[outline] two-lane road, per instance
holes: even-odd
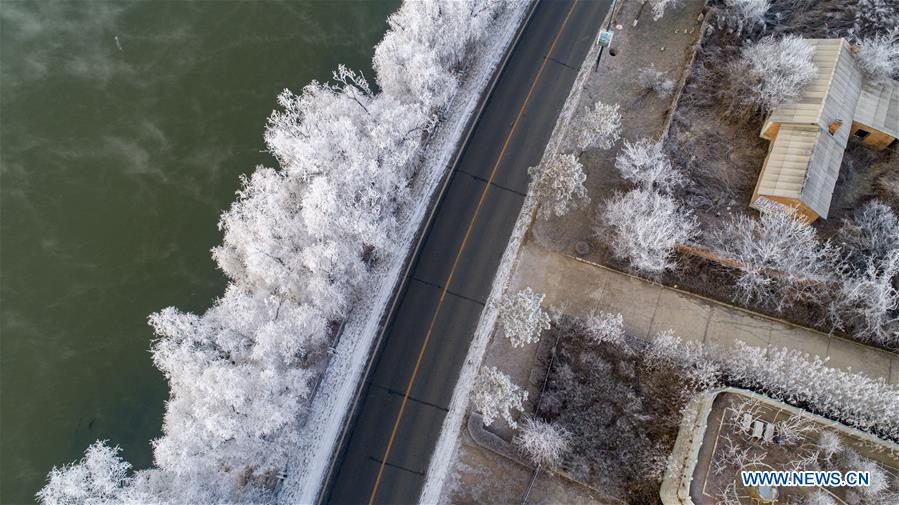
[[[528,167],[538,163],[580,66],[608,8],[610,0],[543,0],[536,8],[499,79],[452,174],[449,185],[415,259],[396,310],[388,324],[382,345],[368,374],[349,434],[344,440],[324,496],[325,502],[337,504],[410,504],[416,502],[466,353],[527,189]]]

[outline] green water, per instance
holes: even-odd
[[[139,468],[152,464],[149,440],[159,435],[167,386],[147,353],[152,336],[146,324],[147,314],[169,305],[200,312],[223,290],[224,279],[208,255],[221,238],[216,226],[219,214],[231,202],[240,174],[272,159],[263,151],[262,129],[279,91],[287,86],[297,91],[312,79],[326,80],[339,62],[363,70],[369,77],[372,46],[383,36],[387,17],[400,2],[212,1],[0,1],[0,291],[0,503],[31,503],[51,466],[75,460],[94,439],[107,439],[123,448],[125,458]]]

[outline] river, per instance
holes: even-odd
[[[31,503],[51,467],[78,459],[89,444],[99,438],[121,446],[125,458],[139,469],[152,464],[150,440],[159,435],[167,387],[147,352],[153,336],[146,323],[147,315],[169,305],[201,312],[223,291],[225,280],[210,258],[209,249],[219,243],[218,216],[234,198],[241,174],[274,161],[265,153],[261,134],[278,92],[287,87],[297,92],[312,79],[326,80],[339,62],[371,75],[372,48],[386,31],[386,17],[399,6],[398,0],[375,2],[245,1],[82,1],[40,2],[4,0],[0,5],[0,348],[0,503]]]

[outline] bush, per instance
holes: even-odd
[[[719,25],[737,33],[751,30],[758,26],[764,25],[766,15],[771,6],[770,0],[724,0],[724,8],[718,12],[718,17]]]
[[[895,0],[857,0],[854,10],[855,16],[854,27],[854,31],[861,35],[877,33],[889,28],[899,26],[899,3]]]
[[[736,117],[749,117],[766,113],[799,95],[804,86],[814,79],[817,73],[817,68],[812,61],[815,49],[808,42],[797,36],[789,35],[779,39],[770,36],[744,48],[740,57],[729,64],[720,88],[721,97],[729,115]]]
[[[697,234],[697,222],[689,211],[683,209],[670,195],[664,195],[648,189],[636,189],[626,193],[618,193],[609,200],[602,211],[600,219],[614,231],[611,243],[613,253],[620,258],[628,260],[635,269],[651,273],[659,273],[674,267],[672,258],[674,246],[687,242]],[[596,227],[595,231],[600,239],[606,240],[604,227]]]
[[[666,97],[671,95],[674,89],[675,84],[672,80],[667,78],[665,74],[653,68],[642,68],[638,74],[638,84],[644,89],[653,92],[660,97]]]
[[[534,418],[527,418],[519,433],[514,437],[513,442],[529,459],[539,466],[558,467],[568,449],[570,439],[570,435],[566,429],[558,425]]]
[[[653,16],[653,20],[657,21],[662,18],[665,12],[669,7],[673,8],[676,7],[680,4],[681,0],[649,0],[649,2]]]
[[[592,109],[586,107],[583,115],[575,125],[577,149],[582,152],[594,147],[605,150],[609,149],[618,141],[621,124],[621,116],[618,104],[610,105],[597,101]]]
[[[615,166],[621,176],[625,179],[648,190],[656,189],[666,191],[670,191],[672,187],[683,184],[687,178],[682,172],[672,166],[671,160],[662,152],[662,143],[644,137],[633,143],[626,141],[615,161]]]
[[[894,78],[899,70],[899,28],[889,33],[858,40],[857,60],[861,68],[870,78],[880,81],[884,81]]]

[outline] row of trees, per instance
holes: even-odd
[[[899,219],[888,206],[876,200],[870,200],[845,221],[831,240],[825,240],[791,208],[774,204],[756,219],[739,215],[711,234],[711,242],[716,251],[740,264],[736,287],[738,299],[744,303],[757,303],[782,312],[798,303],[811,303],[824,307],[823,322],[848,332],[856,338],[893,348],[899,347],[899,224]]]
[[[797,350],[753,347],[741,342],[731,350],[706,346],[699,342],[683,341],[671,332],[663,332],[654,338],[646,355],[649,361],[665,368],[678,370],[680,374],[705,388],[720,384],[732,385],[752,390],[883,437],[899,441],[899,387],[887,383],[883,378],[871,379],[865,375],[828,367],[824,359],[810,356]]]
[[[533,416],[527,416],[520,427],[515,415],[524,411],[524,404],[528,397],[528,392],[514,383],[508,375],[493,366],[483,368],[477,378],[472,391],[472,401],[481,414],[485,425],[490,426],[497,418],[501,418],[512,428],[518,430],[512,441],[525,456],[539,466],[557,467],[570,443],[569,433],[563,428]],[[544,296],[528,287],[518,292],[507,291],[497,304],[498,318],[505,334],[514,348],[538,342],[543,331],[550,328],[550,315],[541,307]]]
[[[517,292],[513,292],[507,289],[496,305],[498,320],[513,347],[519,347],[538,342],[543,331],[550,328],[550,315],[541,307],[545,295],[533,291],[529,286]],[[472,400],[482,415],[485,425],[491,425],[496,418],[501,417],[513,428],[519,427],[515,418],[515,412],[521,412],[528,395],[526,391],[512,382],[510,377],[494,367],[485,367],[476,379],[472,392]]]
[[[389,19],[390,29],[375,50],[376,93],[362,74],[340,66],[329,83],[311,82],[298,95],[285,90],[278,98],[279,109],[269,117],[264,140],[281,169],[259,167],[244,180],[236,202],[222,216],[219,224],[225,239],[211,254],[230,281],[225,294],[200,316],[169,308],[149,317],[158,338],[152,349],[154,361],[171,385],[162,436],[153,442],[155,467],[130,476],[115,450],[99,443],[90,447],[81,462],[53,470],[39,497],[47,504],[79,502],[189,503],[250,502],[263,500],[299,437],[299,418],[309,399],[311,382],[322,370],[330,337],[384,261],[396,253],[395,246],[428,135],[448,109],[465,69],[490,34],[489,28],[505,8],[506,1],[405,2]]]
[[[576,121],[572,124],[571,143],[577,153],[556,153],[542,161],[539,165],[529,168],[531,182],[529,190],[539,202],[538,215],[545,220],[553,216],[563,217],[570,211],[589,203],[590,199],[584,184],[587,177],[579,157],[586,151],[592,149],[609,150],[620,140],[621,115],[619,105],[595,102],[592,107],[586,107]]]

